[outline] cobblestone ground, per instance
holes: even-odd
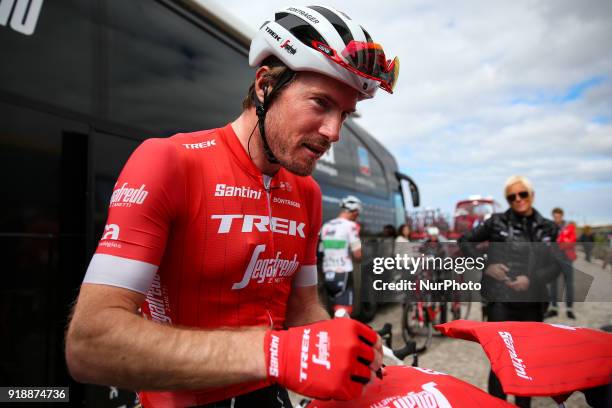
[[[472,384],[486,391],[488,374],[490,368],[488,360],[480,345],[473,342],[448,338],[434,334],[431,344],[427,351],[419,356],[419,366],[428,368],[447,373]],[[612,302],[599,302],[575,303],[574,308],[577,320],[566,319],[563,304],[560,310],[560,316],[546,320],[547,322],[594,328],[612,324]],[[398,348],[404,345],[401,335],[401,318],[402,310],[400,304],[387,304],[378,310],[376,318],[369,324],[375,329],[380,329],[386,323],[391,323],[393,327],[393,347]],[[579,257],[574,266],[578,269],[592,275],[594,279],[592,287],[600,291],[604,288],[612,301],[612,273],[609,266],[607,270],[602,270],[600,261],[589,264]],[[577,408],[588,407],[582,393],[574,393],[566,402],[566,408]],[[551,398],[533,398],[531,406],[535,408],[556,408],[557,406]],[[472,303],[469,319],[478,320],[482,319],[480,303]],[[302,398],[290,392],[291,400],[295,405]],[[412,363],[409,356],[405,364]],[[598,295],[598,301],[603,298]]]

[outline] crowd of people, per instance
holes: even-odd
[[[580,238],[576,238],[576,224],[565,221],[563,208],[554,208],[551,213],[552,220],[548,219],[534,208],[535,190],[530,180],[522,176],[509,177],[504,186],[504,195],[510,207],[504,212],[492,214],[458,239],[458,244],[463,255],[475,257],[482,253],[482,243],[486,242],[487,263],[482,278],[482,296],[485,301],[485,316],[489,322],[518,321],[529,321],[540,322],[558,315],[558,281],[562,279],[565,296],[565,316],[570,319],[577,318],[573,309],[574,295],[574,273],[573,262],[577,259],[576,250],[577,241],[583,245],[586,261],[590,263],[594,239],[592,231],[587,225]],[[386,225],[380,235],[382,239],[395,239],[395,253],[416,249],[412,244],[410,224],[402,224],[396,231],[393,225]],[[426,238],[418,241],[418,252],[429,251],[434,256],[444,256],[448,253],[442,250],[439,228],[430,225],[426,230]],[[500,382],[491,370],[488,385],[490,394],[502,399],[506,398]],[[516,404],[520,407],[530,407],[530,397],[516,397]]]

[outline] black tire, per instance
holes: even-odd
[[[416,317],[417,309],[417,302],[406,302],[403,307],[402,318],[402,334],[403,338],[406,343],[413,341],[416,343],[416,351],[419,352],[425,351],[431,341],[433,329],[429,316],[426,310],[423,310],[423,321],[420,323]]]
[[[365,301],[360,303],[358,312],[356,316],[356,319],[364,323],[368,323],[372,321],[376,315],[377,309],[377,303],[373,302]]]

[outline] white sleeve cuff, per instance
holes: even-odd
[[[317,265],[303,265],[297,273],[293,280],[293,287],[301,287],[317,285],[318,280],[317,277]]]
[[[105,254],[94,254],[87,270],[83,283],[103,284],[120,287],[132,290],[146,295],[153,281],[153,279],[158,269],[158,266],[148,263],[136,260]]]

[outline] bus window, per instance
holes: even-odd
[[[109,23],[107,28],[109,68],[109,90],[108,111],[110,120],[141,129],[146,129],[157,135],[168,135],[178,132],[214,128],[230,121],[241,112],[241,101],[246,94],[252,77],[246,55],[237,51],[193,23],[160,4],[149,0],[107,1]]]
[[[5,14],[6,25],[0,25],[0,46],[3,56],[3,62],[0,66],[0,91],[5,91],[38,101],[83,113],[91,113],[93,59],[92,42],[94,27],[91,20],[91,2],[72,0],[53,1],[35,2],[39,7],[38,14],[29,14],[38,10],[28,9],[22,25],[10,24],[18,17],[14,13],[21,13],[24,7],[17,7],[22,1],[17,2],[9,14]],[[10,5],[14,2],[1,1],[2,5]]]
[[[357,190],[384,198],[389,197],[388,187],[383,168],[379,160],[362,144],[360,140],[355,139],[355,146],[351,156],[354,163],[353,166],[358,166],[355,173],[354,183]]]

